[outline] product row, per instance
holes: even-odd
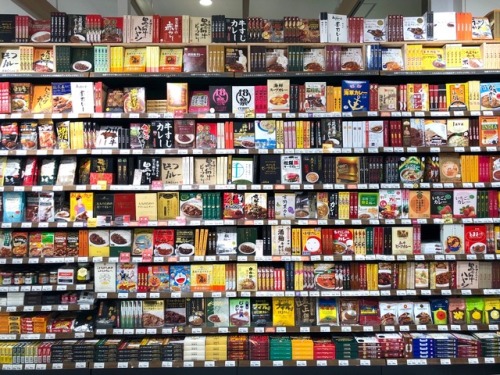
[[[13,311],[18,311],[17,306],[24,309],[20,311],[26,311],[26,307],[32,307],[32,312],[36,306],[38,312],[41,306],[51,307],[47,311],[62,311],[73,310],[90,310],[90,308],[94,303],[94,294],[91,292],[82,291],[80,292],[53,293],[18,292],[14,292],[0,293],[0,305],[3,311],[10,308],[14,308]]]
[[[252,361],[247,366],[261,366],[261,361],[271,361],[282,366],[284,361],[292,360],[297,361],[318,360],[326,366],[326,360],[369,359],[390,358],[441,358],[443,364],[450,364],[450,358],[458,358],[499,357],[498,345],[499,337],[496,333],[453,334],[443,333],[418,333],[342,336],[320,335],[315,336],[305,335],[296,336],[244,335],[184,337],[176,336],[167,338],[149,337],[142,339],[117,339],[113,338],[99,339],[71,340],[6,343],[0,347],[0,364],[33,364],[92,363],[104,366],[111,363],[120,368],[127,368],[130,363],[138,362],[153,368],[155,362],[166,364],[171,361],[206,361],[215,367],[214,361]],[[368,360],[364,365],[372,365]]]
[[[401,186],[415,188],[427,186],[439,187],[486,187],[485,183],[497,184],[500,180],[500,159],[498,154],[478,155],[447,153],[424,155],[410,154],[392,155],[339,156],[314,154],[276,154],[231,156],[152,156],[143,154],[136,156],[27,156],[0,156],[0,184],[4,191],[27,192],[40,190],[53,191],[56,185],[65,190],[82,190],[77,185],[100,185],[102,190],[147,190],[179,189],[178,185],[183,185],[181,190],[191,190],[195,184],[199,190],[207,190],[209,185],[223,185],[228,190],[262,189],[262,185],[281,185],[274,190],[289,190],[312,189],[314,184],[326,184],[315,188],[328,189],[327,184],[342,185],[338,190],[358,188],[357,184],[369,186],[397,188]]]
[[[356,219],[405,219],[434,218],[451,219],[490,218],[490,224],[498,215],[498,192],[494,190],[462,189],[426,190],[391,189],[380,189],[376,191],[356,192],[344,191],[292,192],[274,193],[258,191],[254,192],[167,192],[129,193],[51,192],[23,192],[13,191],[0,193],[3,203],[2,211],[4,223],[39,222],[87,222],[91,219],[96,225],[103,226],[129,224],[134,221],[181,220],[181,221],[231,219],[259,220],[268,219],[290,220],[299,219],[339,219],[343,220]]]
[[[52,333],[92,333],[94,330],[94,319],[92,314],[83,312],[77,313],[64,313],[54,312],[52,313],[39,313],[35,315],[31,314],[20,315],[10,314],[2,314],[0,317],[0,334],[22,335]]]
[[[499,89],[499,83],[479,80],[444,84],[414,83],[404,83],[397,85],[385,85],[365,80],[342,80],[340,85],[333,85],[323,80],[309,81],[299,84],[290,79],[267,79],[263,77],[263,83],[256,85],[210,85],[205,89],[190,89],[189,82],[166,82],[166,96],[157,98],[158,94],[149,92],[147,97],[145,87],[117,87],[109,88],[102,82],[64,82],[38,83],[0,82],[0,113],[65,114],[86,114],[107,112],[116,113],[168,113],[173,117],[181,117],[187,114],[229,113],[242,118],[254,117],[258,114],[277,113],[305,113],[310,114],[338,112],[388,111],[446,113],[450,111],[492,111],[500,106],[496,93]]]
[[[170,265],[138,265],[134,263],[96,263],[94,272],[95,276],[95,291],[115,293],[177,292],[200,292],[223,291],[253,292],[260,291],[321,291],[362,290],[375,291],[379,290],[446,289],[458,289],[499,288],[499,266],[493,262],[462,261],[438,262],[370,263],[320,263],[286,262],[280,265],[249,263]]]
[[[60,12],[52,12],[49,19],[35,20],[28,16],[9,14],[3,14],[1,19],[5,26],[1,40],[8,43],[45,42],[97,43],[201,43],[201,44],[241,42],[302,43],[355,43],[388,41],[427,40],[480,40],[493,38],[490,23],[494,18],[494,11],[483,17],[478,15],[474,16],[469,12],[427,12],[423,15],[407,16],[389,14],[386,18],[373,19],[336,14],[324,11],[316,18],[307,18],[292,16],[270,19],[260,17],[234,18],[223,15],[213,15],[206,17],[183,15],[162,15],[109,17],[97,14],[79,15]]]
[[[320,297],[284,297],[262,298],[236,298],[144,300],[113,301],[109,300],[100,302],[98,315],[96,319],[96,328],[151,328],[174,327],[181,332],[183,326],[194,327],[295,327],[323,325],[363,326],[426,325],[499,324],[498,314],[500,306],[500,300],[496,297],[436,298],[428,300],[387,300]]]
[[[1,248],[0,259],[12,258],[12,263],[22,263],[22,258],[29,257],[29,264],[39,263],[41,258],[64,257],[108,257],[119,258],[121,262],[129,262],[133,255],[135,263],[139,258],[144,262],[152,262],[154,258],[174,257],[169,262],[177,262],[177,257],[186,257],[225,256],[228,262],[231,255],[258,257],[277,256],[318,256],[317,261],[324,255],[334,260],[334,256],[348,256],[352,260],[353,255],[360,256],[364,259],[369,254],[374,261],[378,255],[409,256],[424,254],[447,254],[455,260],[455,254],[466,254],[468,259],[477,259],[478,255],[491,259],[500,252],[498,247],[500,226],[491,224],[445,224],[441,226],[430,226],[423,232],[420,224],[406,225],[351,227],[345,225],[337,226],[312,227],[307,223],[297,227],[286,224],[253,226],[253,223],[242,226],[227,225],[205,228],[186,228],[162,229],[139,228],[130,229],[117,225],[115,229],[47,230],[2,230],[0,234]]]

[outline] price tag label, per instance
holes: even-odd
[[[326,367],[327,365],[327,361],[325,360],[317,360],[316,363],[317,366],[320,367]]]
[[[446,325],[438,325],[438,331],[448,331],[448,326]]]
[[[303,333],[309,333],[310,331],[310,327],[300,327],[300,332]]]
[[[468,358],[468,363],[471,364],[479,364],[479,359],[477,358]]]
[[[451,360],[448,358],[443,358],[441,359],[440,360],[440,364],[443,365],[451,365]]]
[[[260,367],[261,365],[261,361],[250,361],[250,367]]]
[[[191,368],[194,367],[194,362],[192,361],[186,361],[183,363],[183,367],[187,368]]]
[[[384,331],[387,332],[393,332],[395,331],[395,327],[391,325],[387,325],[389,326],[384,326]]]
[[[128,362],[118,362],[117,364],[117,368],[128,368],[128,364],[129,366]]]
[[[205,361],[204,363],[204,367],[215,367],[215,362],[213,361]]]
[[[273,367],[282,367],[283,365],[283,361],[273,361]]]
[[[307,362],[305,361],[297,361],[296,364],[297,367],[305,367],[307,366]]]
[[[329,326],[321,326],[320,328],[320,332],[331,332],[331,327]]]
[[[396,366],[398,365],[398,361],[394,359],[388,359],[386,362],[388,366]]]
[[[85,368],[87,367],[87,363],[85,362],[75,362],[75,368]]]
[[[352,332],[352,328],[349,326],[342,326],[341,328],[341,332]]]
[[[339,366],[349,366],[349,361],[347,360],[339,360],[338,363]]]
[[[485,357],[484,359],[484,363],[487,364],[495,364],[495,358],[493,357]]]
[[[93,367],[95,369],[103,369],[104,367],[104,363],[102,362],[94,362]]]
[[[361,359],[363,360],[360,360],[360,366],[371,366],[371,360],[363,359],[365,360]]]
[[[234,367],[236,366],[236,362],[234,361],[225,361],[225,367]]]
[[[279,333],[285,333],[287,332],[287,328],[285,327],[276,327],[276,332]]]
[[[141,368],[149,368],[149,362],[143,361],[142,361],[138,363],[138,367]]]

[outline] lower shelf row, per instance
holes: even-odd
[[[416,359],[392,359],[386,360],[382,359],[374,360],[323,360],[301,361],[249,361],[245,360],[235,361],[148,361],[104,362],[87,362],[65,363],[41,364],[2,364],[1,370],[50,370],[85,369],[148,368],[220,368],[224,367],[228,368],[235,367],[328,367],[351,366],[402,366],[406,365],[410,366],[421,365],[433,366],[444,365],[466,365],[489,364],[496,364],[500,363],[500,358],[496,357],[481,357],[477,358],[466,358]]]
[[[279,335],[272,334],[193,336],[122,338],[83,339],[47,341],[17,342],[5,342],[0,347],[0,363],[9,365],[38,364],[114,363],[129,362],[149,363],[156,362],[184,362],[252,361],[256,363],[300,361],[347,361],[396,361],[421,360],[423,365],[424,360],[459,359],[469,360],[478,362],[478,358],[500,358],[500,334],[492,332],[470,334],[456,333],[386,333],[343,335]]]

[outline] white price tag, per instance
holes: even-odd
[[[261,365],[261,361],[250,361],[250,367],[260,367]]]
[[[320,367],[326,367],[327,365],[327,361],[325,360],[317,360],[316,363],[317,366]]]
[[[387,363],[388,366],[396,366],[398,365],[398,361],[395,359],[388,359],[386,363]]]
[[[127,362],[118,362],[117,364],[117,368],[127,368],[129,367],[129,363]]]
[[[204,363],[204,367],[215,367],[215,362],[213,361],[205,361]]]
[[[141,368],[149,368],[149,362],[145,361],[142,361],[138,363],[138,367]]]
[[[360,361],[360,366],[371,366],[371,360],[363,359],[361,360]]]

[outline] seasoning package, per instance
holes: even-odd
[[[426,325],[434,323],[432,319],[430,303],[426,301],[420,301],[422,302],[418,302],[414,303],[414,310],[415,324],[420,325]]]
[[[449,301],[449,310],[450,324],[466,324],[466,306],[465,299],[461,298],[451,298],[447,301]]]
[[[341,325],[359,324],[359,301],[355,299],[341,299],[340,302],[340,321]]]
[[[397,323],[396,319],[397,315],[397,303],[389,302],[380,302],[379,305],[379,309],[381,321],[381,325],[394,325]]]
[[[360,299],[359,302],[359,325],[380,325],[379,306],[378,300],[374,299]]]
[[[479,297],[472,297],[466,299],[467,322],[467,324],[479,324],[483,323],[484,307],[484,302],[483,298]]]
[[[448,300],[446,299],[435,299],[430,302],[433,320],[435,325],[443,325],[448,324]]]
[[[416,263],[415,266],[415,288],[419,289],[420,288],[429,288],[429,270],[428,263],[423,262],[421,263]]]
[[[485,323],[488,324],[496,324],[500,323],[500,298],[496,297],[487,297],[489,298],[484,298],[484,303]]]
[[[407,325],[414,324],[414,309],[413,302],[407,301],[402,301],[397,304],[397,310],[398,324],[403,325]]]

